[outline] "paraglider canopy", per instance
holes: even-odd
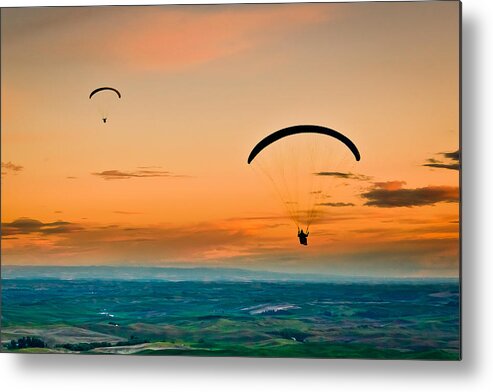
[[[357,148],[351,140],[342,134],[332,129],[320,126],[312,125],[298,125],[279,130],[261,140],[252,150],[248,158],[248,164],[250,164],[257,155],[265,148],[278,140],[288,136],[304,133],[312,133],[330,136],[344,143],[351,151],[355,157],[356,161],[360,161],[360,154]]]
[[[115,102],[121,99],[121,93],[115,88],[105,86],[107,87],[100,87],[94,90],[90,93],[89,98],[97,107],[98,111],[104,124],[107,122],[109,113],[111,109]]]
[[[296,125],[279,130],[267,136],[257,143],[251,151],[247,161],[255,170],[259,172],[269,181],[289,216],[298,228],[298,233],[304,244],[305,240],[304,236],[311,224],[323,220],[331,207],[337,206],[348,207],[354,205],[341,198],[352,197],[348,183],[354,176],[351,172],[352,165],[361,159],[360,153],[353,141],[341,133],[332,129],[317,125]]]
[[[121,94],[117,89],[110,87],[101,87],[94,90],[90,93],[89,99],[91,99],[93,96],[99,92],[107,90],[115,92],[117,94],[118,98],[121,98]]]

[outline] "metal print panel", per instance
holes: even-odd
[[[8,8],[1,9],[2,266],[1,289],[1,351],[13,353],[103,354],[460,360],[460,3],[453,1],[397,2],[229,5]]]

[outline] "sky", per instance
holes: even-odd
[[[278,271],[364,276],[430,277],[458,277],[459,267],[459,2],[433,2],[183,6],[9,8],[1,12],[1,42],[2,264],[7,265],[126,265],[231,267]],[[338,130],[356,143],[363,159],[340,171],[328,160],[319,181],[329,177],[332,185],[310,229],[309,247],[299,246],[296,226],[259,172],[245,163],[250,151],[259,140],[278,129],[300,124],[317,124]],[[113,86],[123,94],[121,99],[112,98],[107,124],[88,93],[100,86]]]

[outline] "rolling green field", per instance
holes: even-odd
[[[269,281],[194,281],[71,279],[16,279],[2,279],[2,342],[4,351],[100,354],[231,356],[278,357],[413,359],[460,360],[459,305],[458,285],[456,281],[337,282]],[[46,347],[14,347],[11,342],[25,337],[38,337]]]

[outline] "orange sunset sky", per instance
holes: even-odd
[[[39,8],[14,8],[1,10],[1,39],[2,265],[116,265],[217,266],[330,274],[414,277],[459,276],[459,2],[448,1],[383,3]],[[323,208],[323,217],[311,228],[309,247],[299,246],[295,226],[272,193],[246,161],[251,148],[268,133],[297,124],[319,124],[341,131],[357,144],[362,156],[345,184],[344,197]],[[104,124],[88,93],[100,86],[116,86],[123,98],[113,106],[108,123]]]

